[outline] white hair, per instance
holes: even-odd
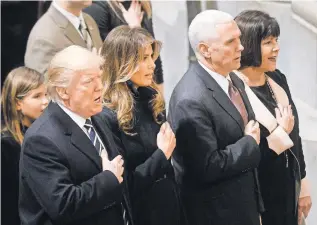
[[[189,40],[192,48],[196,55],[196,57],[200,55],[197,48],[200,42],[207,42],[218,37],[217,26],[217,25],[227,23],[232,21],[235,19],[229,14],[221,11],[215,10],[205,10],[195,16],[190,25],[188,31]]]
[[[47,87],[47,91],[49,96],[54,102],[58,102],[62,103],[59,95],[56,89],[57,87],[64,88],[68,88],[74,75],[77,71],[96,68],[101,68],[103,61],[102,57],[80,46],[72,45],[62,50],[55,55],[51,61],[48,69],[45,75],[45,79]]]

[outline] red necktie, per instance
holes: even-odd
[[[232,84],[231,80],[227,80],[229,81],[229,87],[228,89],[230,98],[232,102],[235,106],[239,112],[243,120],[244,124],[245,127],[248,122],[248,114],[242,98],[237,88]]]

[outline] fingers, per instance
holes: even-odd
[[[102,150],[100,155],[103,160],[110,161],[108,159],[108,155],[106,151],[104,149]]]
[[[245,133],[247,133],[248,134],[252,129],[254,122],[254,120],[250,120],[246,126],[245,127]]]
[[[169,123],[167,121],[166,123],[166,131],[169,136],[173,134],[173,132],[171,128]]]
[[[139,15],[141,14],[141,6],[140,2],[137,1],[135,9],[136,10],[136,14]]]
[[[298,224],[301,224],[301,222],[303,218],[302,219],[303,215],[303,213],[299,208],[298,211]]]
[[[115,164],[119,163],[120,160],[124,161],[123,160],[121,155],[119,155],[117,156],[110,162],[117,163]]]
[[[119,3],[119,7],[122,12],[123,13],[127,12],[127,11],[123,5],[121,4],[123,3]],[[131,5],[132,7],[133,2],[133,0]]]
[[[167,126],[167,122],[166,122],[162,124],[160,128],[160,131],[163,135],[165,133]]]
[[[305,219],[307,217],[311,208],[311,205],[312,204],[308,203],[302,208],[303,215],[304,213]]]
[[[142,11],[140,17],[140,21],[142,21],[143,20],[144,12],[145,11]]]
[[[284,112],[283,107],[279,102],[277,105],[280,112],[283,113]]]
[[[250,131],[253,131],[259,128],[259,123],[257,121],[251,120],[250,120],[246,126],[246,128],[249,127],[247,128],[252,130]]]
[[[255,121],[254,120],[250,120],[247,125],[246,124],[245,130],[250,129],[251,129],[251,126],[252,128]]]
[[[135,9],[137,5],[137,0],[132,0],[132,2],[130,6],[130,8]]]
[[[291,116],[293,116],[292,106],[290,105],[288,105],[287,109],[288,107],[288,114]]]
[[[259,123],[256,121],[253,125],[253,129],[259,129]]]
[[[304,209],[303,212],[304,217],[307,218],[309,211],[308,209]]]
[[[115,157],[111,162],[111,163],[117,167],[122,167],[124,163],[124,160],[123,160],[121,155],[119,155]]]
[[[123,178],[124,177],[120,176],[118,177],[117,178],[119,183],[122,183],[123,182]]]
[[[278,120],[282,117],[281,112],[279,109],[280,108],[275,108],[276,119]]]
[[[312,205],[311,199],[308,195],[308,197],[304,197],[299,199],[298,208],[298,215],[300,216],[304,215],[305,219],[308,215]]]

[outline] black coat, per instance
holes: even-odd
[[[140,87],[135,93],[134,126],[133,131],[137,135],[131,136],[126,134],[119,129],[116,114],[108,108],[104,108],[103,112],[104,118],[112,123],[113,131],[117,137],[117,142],[119,146],[124,149],[125,153],[124,157],[126,166],[126,171],[128,179],[128,183],[132,205],[133,216],[135,220],[135,225],[178,225],[182,224],[181,219],[180,207],[178,191],[174,178],[174,172],[170,161],[167,160],[162,150],[158,149],[156,139],[160,129],[160,125],[155,122],[152,115],[152,110],[149,105],[149,101],[155,93],[154,89]]]
[[[291,148],[292,152],[288,150],[283,153],[278,155],[268,147],[268,144],[266,138],[269,134],[269,132],[264,126],[260,126],[261,130],[261,140],[260,147],[262,155],[259,169],[259,178],[264,204],[266,210],[262,216],[263,225],[293,225],[297,224],[297,206],[299,190],[296,190],[296,183],[299,184],[306,175],[304,158],[303,153],[301,139],[299,135],[299,125],[298,114],[294,103],[292,99],[285,75],[278,70],[267,73],[279,86],[283,88],[287,95],[292,108],[295,119],[295,124],[290,136],[294,144],[295,145]],[[277,106],[267,85],[259,87],[253,87],[252,89],[263,103],[275,117],[274,108]]]
[[[173,92],[170,101],[168,118],[176,134],[177,145],[173,157],[178,179],[181,185],[181,193],[188,220],[191,225],[259,225],[259,214],[261,210],[259,190],[256,169],[260,161],[260,150],[255,140],[250,136],[245,136],[242,117],[227,95],[209,73],[202,68],[199,64],[195,63],[189,69],[178,83]],[[236,76],[231,76],[232,83],[239,89],[250,119],[254,119],[254,114],[244,90],[243,82]]]
[[[14,139],[10,132],[6,131],[1,134],[1,195],[1,224],[6,225],[16,225],[20,224],[18,208],[19,184],[19,162],[21,149],[21,145]]]
[[[91,141],[83,131],[56,103],[51,102],[45,111],[32,125],[26,133],[22,148],[20,162],[20,186],[19,207],[21,220],[23,225],[61,224],[84,225],[102,225],[106,224],[117,225],[123,225],[122,210],[121,203],[126,201],[122,193],[122,187],[124,183],[120,184],[114,174],[109,171],[102,171],[102,164],[101,159]],[[92,122],[104,144],[110,160],[120,154],[115,144],[107,124],[105,123],[97,115],[92,117]]]
[[[108,1],[94,1],[91,6],[90,6],[83,10],[88,14],[94,18],[99,28],[101,39],[105,40],[109,32],[116,27],[122,25],[127,25],[127,22],[121,21],[118,17],[113,11],[107,2]],[[162,63],[160,57],[155,61],[156,66],[155,71],[155,79],[156,83],[160,84],[164,82],[163,75]],[[155,37],[153,29],[152,20],[148,18],[144,15],[141,25],[146,30],[154,37]],[[124,1],[122,3],[127,10],[130,7],[131,1]]]

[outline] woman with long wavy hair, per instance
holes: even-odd
[[[136,0],[129,1],[123,0],[108,0],[104,1],[95,1],[88,7],[84,11],[93,17],[97,24],[99,29],[102,40],[104,40],[111,31],[113,29],[121,25],[127,25],[131,28],[136,27],[141,27],[145,29],[154,37],[155,37],[153,29],[152,16],[152,10],[151,1],[147,0],[138,1]],[[163,81],[164,83],[162,64],[160,57],[159,56],[155,62],[156,66],[154,74],[154,79],[158,86],[159,90],[163,93]]]
[[[3,122],[2,120],[1,141],[1,168],[2,172],[1,177],[2,189],[1,187],[2,197],[2,216],[1,220],[2,224],[20,224],[20,221],[18,211],[18,193],[19,188],[18,184],[19,166],[19,162],[21,147],[25,132],[35,119],[39,117],[48,104],[48,100],[46,97],[46,89],[44,85],[44,77],[34,70],[24,67],[20,67],[11,71],[6,78],[2,91],[1,102]]]
[[[104,101],[105,107],[103,111],[105,121],[111,124],[116,141],[122,150],[125,163],[125,178],[128,183],[128,192],[130,196],[134,221],[136,225],[152,225],[156,224],[175,225],[181,224],[180,217],[180,206],[177,187],[174,178],[174,174],[170,159],[176,144],[175,136],[169,125],[165,120],[165,107],[163,97],[153,79],[155,66],[154,61],[158,58],[161,43],[153,38],[144,28],[130,28],[126,26],[120,26],[111,31],[104,42],[101,53],[104,58],[103,73],[102,77],[105,86]]]

